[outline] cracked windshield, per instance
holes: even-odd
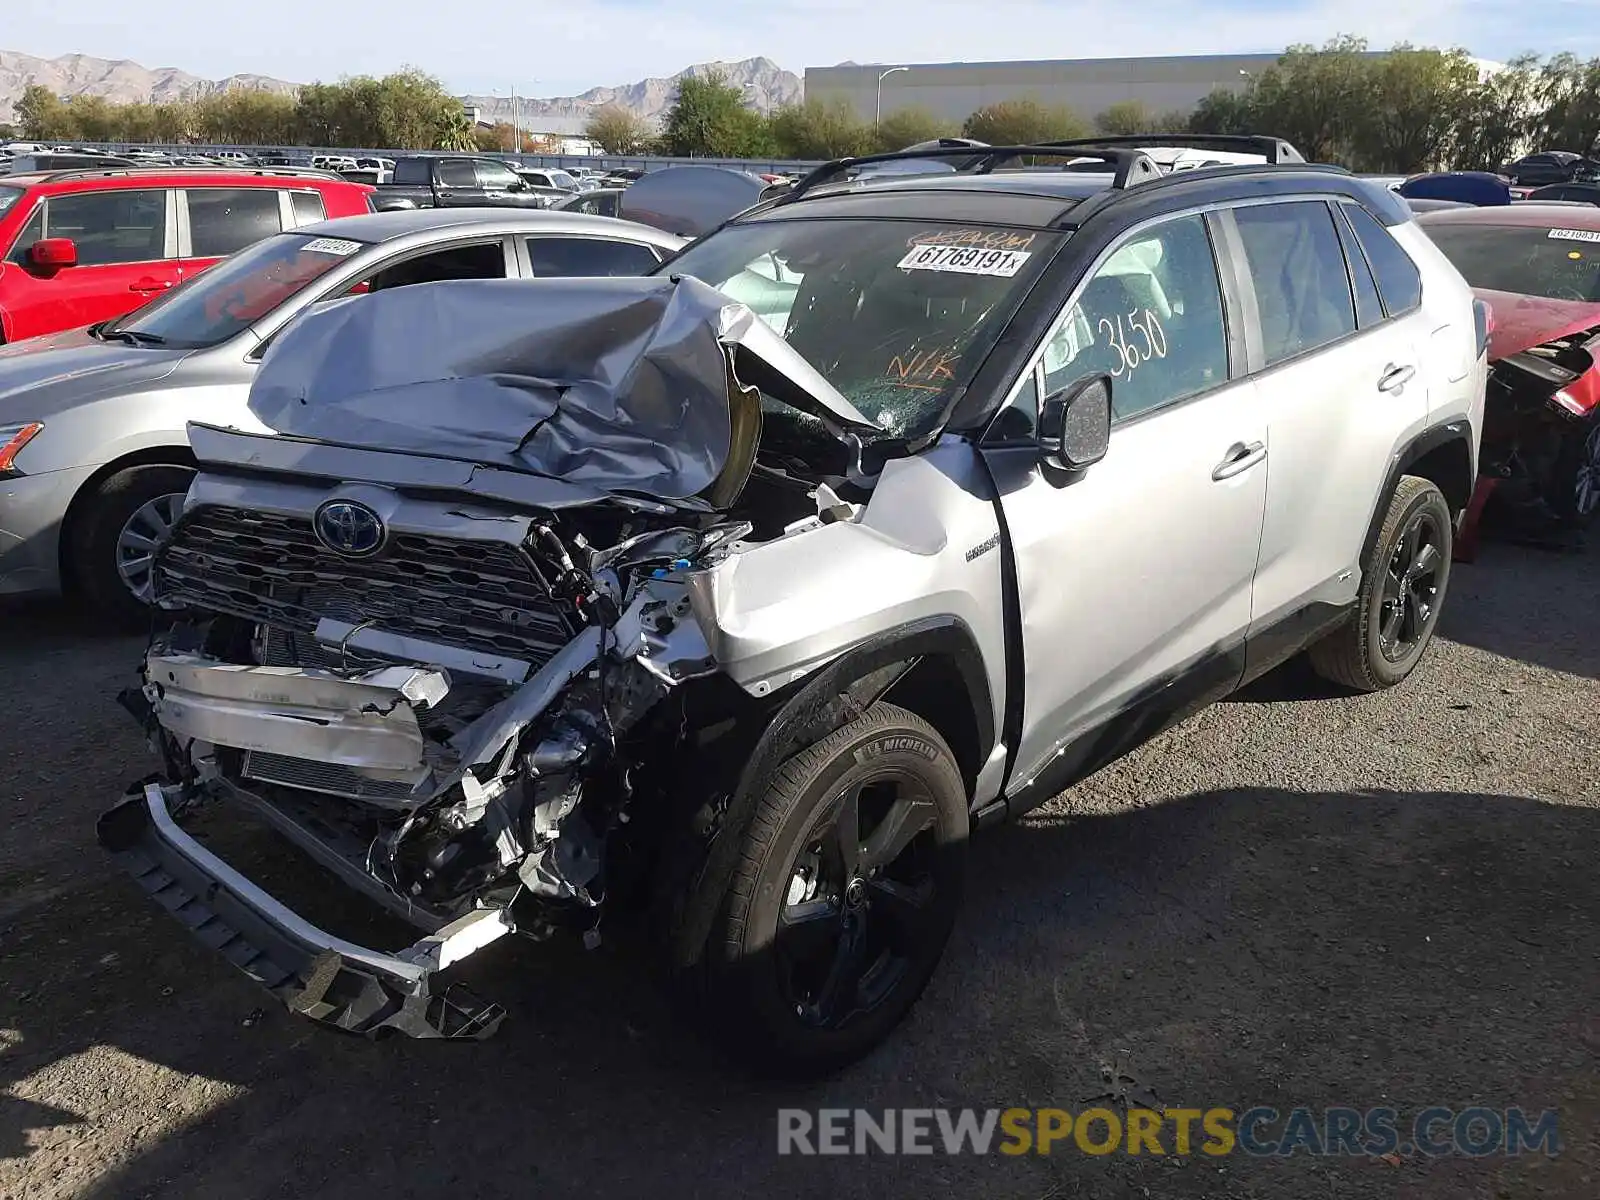
[[[893,436],[913,436],[935,421],[956,388],[970,378],[1005,322],[1063,238],[1054,233],[948,223],[893,220],[799,219],[730,227],[675,259],[667,270],[674,274],[692,274],[750,307],[862,412]]]

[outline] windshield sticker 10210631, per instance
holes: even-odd
[[[353,254],[361,248],[361,243],[345,239],[323,237],[314,239],[306,243],[302,249],[308,253],[318,253],[342,256],[347,256]]]
[[[983,249],[935,245],[921,245],[912,250],[897,264],[901,269],[933,271],[1008,278],[1014,277],[1031,256],[1030,252],[1013,250]]]

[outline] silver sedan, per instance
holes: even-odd
[[[246,404],[256,366],[279,330],[308,306],[354,294],[445,279],[644,274],[681,246],[686,239],[632,222],[567,213],[461,209],[382,212],[306,226],[259,242],[130,315],[104,324],[0,347],[0,595],[68,590],[120,625],[145,620],[153,550],[177,515],[194,469],[185,429],[191,420],[261,431]]]

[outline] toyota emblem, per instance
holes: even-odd
[[[314,515],[313,526],[316,537],[328,549],[348,557],[368,557],[381,549],[386,539],[386,529],[383,520],[373,509],[352,500],[329,500],[319,506]]]

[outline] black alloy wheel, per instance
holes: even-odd
[[[1390,663],[1405,661],[1431,633],[1437,618],[1448,544],[1436,515],[1427,508],[1414,513],[1403,531],[1387,565],[1382,585],[1378,638],[1380,651]]]
[[[828,1075],[869,1053],[909,1013],[934,973],[955,922],[963,891],[969,823],[967,785],[948,745],[930,722],[893,704],[879,701],[862,715],[749,782],[743,815],[717,835],[728,840],[732,874],[719,876],[697,869],[673,873],[684,889],[665,908],[688,913],[704,905],[714,912],[707,935],[678,933],[691,941],[673,950],[673,974],[689,1017],[740,1064],[762,1073],[796,1078]]]
[[[793,865],[775,939],[781,987],[800,1020],[825,1029],[840,1029],[879,1007],[910,972],[922,947],[926,947],[938,917],[932,863],[937,809],[927,783],[902,770],[887,769],[852,781],[812,826]]]

